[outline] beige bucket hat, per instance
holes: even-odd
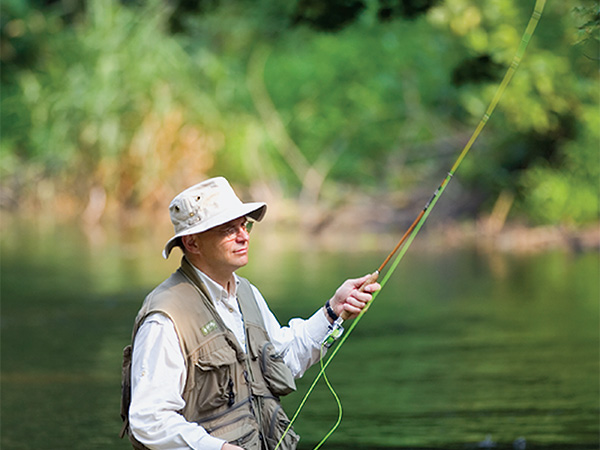
[[[200,233],[240,217],[246,216],[256,221],[261,221],[266,212],[267,203],[259,202],[244,203],[238,198],[227,180],[222,177],[216,177],[197,184],[183,191],[174,198],[169,207],[171,220],[174,226],[175,235],[168,241],[163,251],[163,257],[167,259],[171,251],[178,243],[178,239],[182,236]]]

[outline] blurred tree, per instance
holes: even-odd
[[[198,87],[202,80],[195,76],[188,57],[177,43],[163,32],[168,12],[157,3],[134,11],[112,0],[104,2],[91,2],[83,19],[67,26],[59,14],[44,13],[32,8],[23,19],[12,18],[9,24],[22,20],[25,27],[24,34],[37,44],[37,54],[26,67],[12,68],[7,90],[2,93],[2,136],[3,196],[9,199],[36,197],[45,199],[44,204],[59,211],[71,205],[71,201],[56,202],[51,192],[56,192],[63,200],[75,194],[77,211],[86,206],[88,192],[104,192],[112,206],[135,207],[164,203],[172,193],[163,191],[171,182],[178,187],[212,168],[214,151],[220,138],[207,130],[216,114],[209,98]],[[191,103],[202,110],[202,119],[189,107]],[[43,192],[36,188],[43,181]]]
[[[299,0],[292,21],[293,24],[307,24],[317,30],[324,31],[338,31],[356,20],[357,17],[362,13],[366,6],[362,0],[333,0],[325,2],[317,0]]]
[[[382,21],[388,21],[394,18],[403,17],[411,19],[427,12],[432,7],[439,3],[441,0],[379,0],[378,18]]]
[[[3,204],[24,194],[39,195],[33,188],[39,180],[53,180],[54,189],[72,185],[79,196],[98,185],[112,197],[129,206],[151,205],[157,186],[178,185],[202,171],[218,171],[247,182],[259,177],[289,195],[297,195],[315,205],[324,198],[337,202],[353,190],[392,191],[438,180],[481,117],[513,55],[534,2],[514,0],[403,0],[270,1],[111,0],[104,2],[41,1],[22,2],[8,0],[1,5],[2,144],[1,148]],[[550,1],[525,58],[477,146],[479,152],[461,166],[460,177],[492,200],[507,188],[518,194],[520,208],[537,221],[567,220],[575,224],[596,219],[583,201],[552,214],[541,213],[552,197],[541,195],[566,185],[580,192],[596,192],[597,145],[593,112],[598,100],[598,5],[591,0],[578,0],[576,6]],[[578,178],[558,176],[577,167]]]
[[[592,2],[581,1],[582,7],[577,8],[562,2],[549,2],[522,64],[478,146],[483,147],[484,155],[466,160],[461,172],[472,184],[484,189],[492,200],[497,193],[507,189],[517,193],[522,205],[533,219],[540,222],[547,222],[558,218],[557,214],[543,214],[540,207],[535,207],[533,180],[539,180],[539,168],[544,167],[562,173],[575,162],[567,163],[566,153],[576,147],[592,167],[598,167],[599,160],[592,155],[599,150],[588,130],[593,126],[585,110],[598,105],[598,59],[588,59],[577,46],[578,40],[593,44],[598,54],[598,5],[592,6]],[[460,103],[464,114],[472,120],[480,118],[486,106],[483,99],[491,97],[492,91],[509,63],[520,36],[508,23],[523,23],[532,5],[508,0],[498,0],[483,7],[476,1],[449,0],[432,11],[431,18],[434,24],[446,29],[459,38],[465,46],[464,53],[473,55],[454,70],[454,84],[462,86]],[[587,222],[597,220],[589,203],[579,202],[579,206],[571,208],[571,222]],[[585,175],[581,180],[587,187],[586,192],[598,190],[598,180]],[[580,148],[575,142],[586,142],[593,150]],[[544,183],[546,192],[551,179],[547,178]],[[568,220],[565,211],[560,220]],[[581,182],[572,185],[581,189]],[[581,29],[586,30],[582,38]]]

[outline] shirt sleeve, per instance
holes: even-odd
[[[252,286],[253,292],[264,320],[267,332],[277,351],[282,354],[286,364],[291,370],[295,378],[300,378],[308,368],[320,359],[321,351],[326,352],[321,344],[328,332],[330,324],[321,308],[314,313],[310,318],[306,319],[295,318],[290,320],[287,326],[282,327],[268,306],[264,298],[255,286]]]
[[[153,314],[146,319],[137,332],[134,343],[132,359],[131,402],[129,413],[130,427],[135,438],[149,448],[159,450],[181,450],[185,449],[204,450],[220,450],[225,442],[208,434],[205,429],[198,425],[187,421],[178,411],[186,405],[182,395],[186,379],[186,367],[174,326],[170,319],[161,314]]]

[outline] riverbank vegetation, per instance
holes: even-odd
[[[161,213],[175,193],[209,175],[224,174],[249,196],[266,199],[281,216],[301,217],[315,233],[332,222],[331,217],[349,210],[362,214],[373,204],[385,205],[390,214],[378,216],[376,222],[403,220],[402,210],[413,218],[445,174],[481,118],[517,48],[535,1],[513,0],[431,0],[421,1],[355,0],[274,2],[269,0],[129,1],[29,1],[3,1],[1,23],[1,207],[4,214],[33,212],[56,218],[76,217],[89,224]],[[531,225],[588,228],[598,223],[600,166],[599,65],[599,14],[597,1],[579,0],[572,2],[549,2],[523,61],[496,111],[455,180],[463,200],[441,212],[457,218],[495,217],[496,225],[510,219]]]

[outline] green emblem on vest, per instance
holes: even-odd
[[[201,328],[201,331],[204,336],[206,336],[213,331],[217,330],[219,328],[218,327],[217,323],[213,320],[212,320],[209,322]]]

